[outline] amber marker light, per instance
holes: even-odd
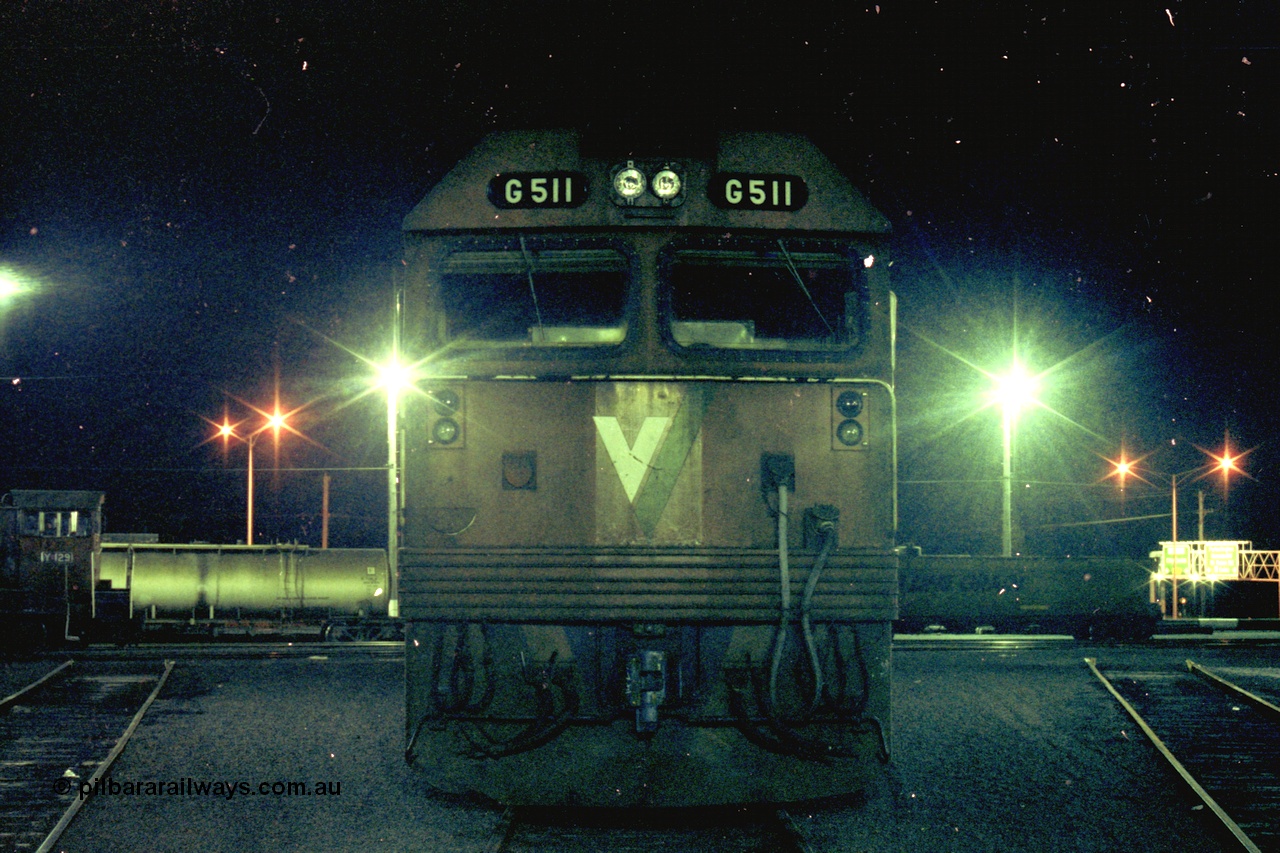
[[[245,544],[254,545],[254,506],[255,448],[260,436],[270,430],[275,446],[279,447],[280,434],[282,430],[298,435],[303,435],[288,421],[298,410],[283,412],[277,402],[269,412],[238,399],[244,405],[253,410],[261,419],[259,427],[247,432],[240,431],[245,421],[232,422],[226,413],[220,422],[204,418],[214,429],[214,435],[206,441],[222,440],[224,455],[228,450],[229,443],[233,440],[242,442],[247,446],[246,499],[246,529]]]
[[[1141,466],[1142,461],[1147,457],[1145,455],[1135,459],[1130,459],[1126,452],[1122,451],[1118,459],[1103,458],[1113,467],[1104,479],[1114,479],[1118,481],[1119,488],[1123,492],[1127,487],[1129,478],[1133,478],[1143,482],[1148,482],[1143,475],[1145,470]]]

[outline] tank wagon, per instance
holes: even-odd
[[[1152,635],[1161,617],[1159,607],[1150,600],[1151,569],[1142,561],[1101,558],[1076,558],[937,556],[909,554],[902,561],[899,572],[901,604],[899,630],[917,632],[936,626],[958,633],[989,629],[1004,632],[1031,633],[1066,633],[1081,639],[1145,639]]]
[[[478,793],[505,803],[648,806],[787,801],[846,794],[878,784],[890,747],[890,643],[897,602],[893,297],[887,281],[887,222],[808,139],[786,134],[738,133],[683,147],[599,142],[572,131],[491,134],[446,175],[404,220],[403,342],[423,371],[402,409],[404,517],[399,555],[401,615],[406,619],[406,757],[437,790]]]
[[[37,645],[95,641],[124,641],[155,633],[194,635],[286,633],[332,640],[400,639],[400,621],[388,618],[389,566],[384,549],[314,549],[304,545],[243,546],[202,544],[184,545],[105,541],[102,526],[104,493],[96,491],[13,490],[0,503],[0,637],[12,644]]]
[[[279,544],[273,545],[145,544],[105,542],[102,547],[99,583],[128,592],[126,619],[134,631],[192,634],[318,634],[326,640],[355,640],[400,639],[399,623],[386,619],[389,584],[386,552],[381,549],[316,549],[303,545]]]

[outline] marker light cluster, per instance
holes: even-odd
[[[461,437],[461,399],[458,393],[450,389],[443,389],[430,392],[428,396],[431,401],[429,417],[431,442],[436,445],[445,447],[458,445]]]
[[[678,164],[666,162],[639,164],[629,159],[625,163],[614,166],[610,173],[615,204],[626,206],[679,206],[684,200],[684,181]],[[651,172],[651,178],[645,171]]]
[[[838,450],[860,450],[865,448],[867,443],[866,422],[866,392],[851,389],[841,390],[833,389],[832,434],[832,448]]]

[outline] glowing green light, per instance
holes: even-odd
[[[1007,414],[1015,415],[1024,408],[1035,403],[1039,386],[1038,377],[1029,375],[1020,363],[1015,362],[1007,375],[996,377],[996,384],[991,393],[993,401],[1003,407]]]
[[[33,287],[25,276],[10,267],[0,265],[0,302],[6,301],[12,298],[32,291]]]
[[[414,379],[414,371],[412,366],[403,364],[397,361],[377,365],[377,376],[376,380],[377,386],[386,389],[389,393],[397,394],[413,385]]]

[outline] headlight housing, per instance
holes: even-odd
[[[619,206],[636,209],[634,215],[644,216],[644,210],[651,210],[651,215],[661,216],[663,209],[679,206],[683,203],[685,183],[682,165],[668,161],[642,161],[629,160],[612,166],[610,177],[614,203]]]
[[[633,161],[628,161],[624,166],[616,167],[612,174],[611,183],[617,199],[628,204],[632,203],[645,192],[646,182],[644,173],[634,165]]]
[[[653,194],[663,201],[670,201],[681,194],[683,187],[683,183],[679,174],[667,165],[657,172],[652,179],[651,186]]]

